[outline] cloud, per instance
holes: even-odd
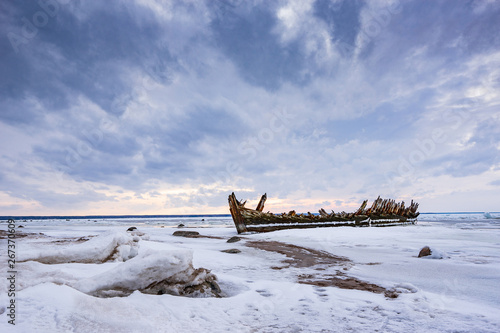
[[[0,127],[2,140],[0,151],[2,194],[9,203],[5,212],[39,211],[84,212],[88,210],[133,213],[134,209],[150,213],[203,212],[226,212],[226,195],[235,190],[239,197],[252,197],[267,192],[270,198],[279,198],[271,206],[283,211],[295,202],[307,209],[315,209],[313,202],[331,202],[334,210],[350,209],[365,199],[380,195],[420,199],[429,210],[439,210],[431,199],[439,197],[442,204],[459,183],[465,193],[481,191],[472,181],[491,186],[499,178],[499,74],[498,3],[364,1],[173,1],[166,3],[153,0],[104,4],[96,2],[53,2],[48,11],[36,2],[1,3]]]
[[[264,6],[255,6],[239,12],[225,15],[212,21],[211,28],[217,47],[230,59],[234,62],[243,78],[252,84],[261,86],[267,89],[276,90],[285,82],[292,82],[298,84],[304,83],[308,78],[303,74],[304,56],[300,46],[296,44],[282,45],[279,36],[273,32],[277,23],[277,18],[272,9]]]

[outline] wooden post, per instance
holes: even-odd
[[[237,230],[238,234],[245,232],[247,232],[247,230],[240,212],[239,209],[240,204],[239,203],[236,198],[234,192],[228,197],[228,199],[230,210],[231,216],[232,214],[233,221]]]
[[[257,211],[262,212],[264,208],[264,204],[267,199],[267,193],[265,193],[261,198],[256,208]]]

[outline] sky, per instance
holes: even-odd
[[[268,193],[266,209],[276,213],[287,211],[355,210],[364,199],[387,198],[420,202],[420,212],[500,211],[500,1],[409,1],[265,0],[174,1],[164,0],[96,1],[60,0],[22,1],[9,0],[0,2],[0,215],[187,214],[228,213],[227,197],[231,192],[255,205],[261,194]]]

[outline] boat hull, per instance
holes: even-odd
[[[322,208],[319,215],[307,214],[297,214],[293,211],[289,213],[277,214],[262,212],[267,195],[263,195],[256,209],[251,209],[244,206],[246,202],[241,202],[237,200],[233,192],[228,199],[230,211],[238,233],[253,232],[267,232],[286,229],[298,229],[328,227],[340,227],[344,226],[355,227],[382,227],[400,225],[415,224],[419,213],[417,212],[418,204],[412,202],[410,207],[404,207],[404,202],[398,203],[392,200],[383,200],[379,198],[374,201],[373,206],[365,210],[367,201],[364,201],[360,209],[353,213],[326,213]]]

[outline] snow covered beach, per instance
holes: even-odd
[[[26,222],[17,221],[19,236],[26,235],[17,239],[17,314],[15,327],[7,323],[7,283],[1,284],[0,327],[1,332],[196,332],[405,332],[500,332],[500,221],[495,214],[479,214],[447,215],[421,215],[418,225],[383,228],[325,228],[242,235],[240,241],[233,243],[226,242],[237,233],[229,218],[205,218],[202,227],[188,219],[186,224],[189,228],[178,229],[165,221],[92,221],[54,220]],[[147,288],[153,279],[167,279],[181,274],[198,283],[211,274],[216,275],[221,297],[211,297],[207,294],[176,296],[173,289],[159,296],[138,291]],[[202,237],[177,237],[172,235],[176,230],[197,231]],[[420,249],[427,245],[432,249],[436,259],[417,257]],[[135,233],[125,231],[132,226],[139,228]],[[6,248],[6,239],[2,233],[1,245]],[[235,248],[239,253],[220,252]],[[200,267],[212,272],[196,271]]]

